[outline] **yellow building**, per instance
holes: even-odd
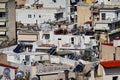
[[[91,4],[93,1],[94,0],[86,0],[86,3]]]

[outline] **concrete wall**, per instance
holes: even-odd
[[[78,5],[77,8],[77,22],[78,26],[82,25],[83,27],[84,23],[84,22],[89,21],[90,21],[91,14],[90,7],[91,6],[85,5],[87,6],[82,5],[84,6],[80,5],[82,6]]]
[[[30,63],[27,65],[31,65],[31,62],[35,61],[40,61],[40,57],[42,62],[43,61],[49,60],[49,55],[48,54],[44,55],[38,54],[34,55],[36,54],[32,55],[32,54],[25,54],[19,55],[13,54],[11,55],[6,56],[9,57],[6,59],[10,62],[21,64],[23,64],[23,58],[24,60],[26,55],[28,55],[26,56],[30,55],[30,62],[29,60]],[[42,57],[42,58],[41,59],[41,57]]]
[[[107,11],[101,11],[100,14],[100,20],[102,20],[102,13],[105,13],[106,16],[105,17],[106,20],[113,20],[113,18],[117,18],[116,15],[117,14],[113,11],[109,11],[105,10]]]
[[[38,35],[18,35],[18,41],[37,41],[38,39]]]
[[[53,0],[43,0],[44,5],[43,6],[43,7],[48,8],[60,8],[61,5],[61,8],[65,8],[66,6],[66,2],[69,0],[61,0],[63,1],[59,0],[56,0],[56,2],[53,2]]]
[[[50,74],[44,75],[40,75],[39,78],[40,76],[40,80],[57,80],[61,79],[65,80],[65,76],[64,72],[61,72],[57,74],[53,74],[49,75]],[[69,79],[71,77],[75,78],[75,73],[71,72],[69,74]]]
[[[44,22],[51,21],[49,20],[54,21],[55,19],[55,15],[54,14],[58,11],[55,9],[38,9],[40,10],[36,9],[16,9],[16,21],[19,22],[23,23],[24,24],[35,24],[37,22],[39,24]],[[28,15],[31,15],[31,18],[28,18]]]
[[[119,5],[120,0],[119,2],[119,0],[109,0],[111,1],[105,0],[98,0],[99,5],[101,2],[104,2],[104,4],[109,5]]]
[[[7,59],[7,55],[5,54],[0,54],[0,63],[7,64],[8,64]]]
[[[66,6],[66,1],[68,0],[61,0],[63,1],[59,0],[55,0],[57,1],[55,2],[52,0],[39,0],[38,3],[39,4],[43,4],[43,7],[46,8],[60,8],[61,5],[61,8],[65,8]],[[26,5],[31,5],[36,1],[33,0],[26,0]]]
[[[100,52],[101,56],[101,59],[105,61],[114,60],[114,58],[113,54],[116,53],[115,56],[116,54],[116,60],[120,60],[120,47],[117,47],[115,51],[115,47],[106,45],[101,45],[101,54]]]
[[[96,23],[95,27],[93,28],[96,30],[106,30],[104,29],[109,30],[109,28],[108,24]]]
[[[16,38],[16,29],[15,20],[16,22],[15,16],[16,12],[15,14],[15,0],[9,0],[8,3],[8,25],[7,23],[8,30],[7,34],[9,38],[9,40],[17,39]]]

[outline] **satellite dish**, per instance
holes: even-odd
[[[24,72],[23,71],[19,71],[16,75],[16,79],[22,79],[24,76]]]
[[[10,68],[6,67],[7,68],[4,68],[3,76],[7,78],[10,78]]]
[[[37,77],[33,77],[32,80],[38,80],[38,78]]]

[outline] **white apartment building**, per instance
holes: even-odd
[[[40,24],[41,23],[55,21],[56,20],[56,16],[55,18],[56,15],[58,20],[59,19],[65,17],[65,13],[62,13],[64,12],[57,10],[59,9],[16,9],[16,21],[19,22],[23,23],[24,24],[36,24],[34,23]]]
[[[119,26],[120,24],[120,9],[112,8],[104,8],[102,9],[101,9],[99,14],[100,18],[98,21],[95,21],[95,30],[105,30],[112,31],[117,29],[120,28]]]
[[[99,2],[97,3],[101,3],[99,4],[104,3],[106,5],[120,5],[120,0],[95,0]]]
[[[16,21],[19,22],[20,22],[24,24],[33,24],[37,23],[38,24],[46,22],[57,21],[55,20],[59,21],[63,21],[71,19],[70,18],[70,8],[69,4],[70,6],[70,1],[68,0],[61,0],[63,1],[59,0],[40,0],[36,1],[32,0],[27,0],[25,6],[27,9],[23,8],[25,9],[16,9]],[[34,9],[33,10],[32,5],[42,5],[42,7],[38,9]]]

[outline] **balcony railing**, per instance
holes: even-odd
[[[7,12],[7,9],[1,9],[0,7],[0,12]]]
[[[3,41],[8,39],[7,36],[0,36],[0,41]]]
[[[120,21],[120,18],[111,18],[109,19],[96,21],[95,23],[111,23]]]
[[[4,21],[3,22],[8,20],[9,19],[5,18],[0,17],[0,21]]]
[[[0,27],[0,31],[4,31],[2,32],[7,31],[7,28],[5,27]]]

